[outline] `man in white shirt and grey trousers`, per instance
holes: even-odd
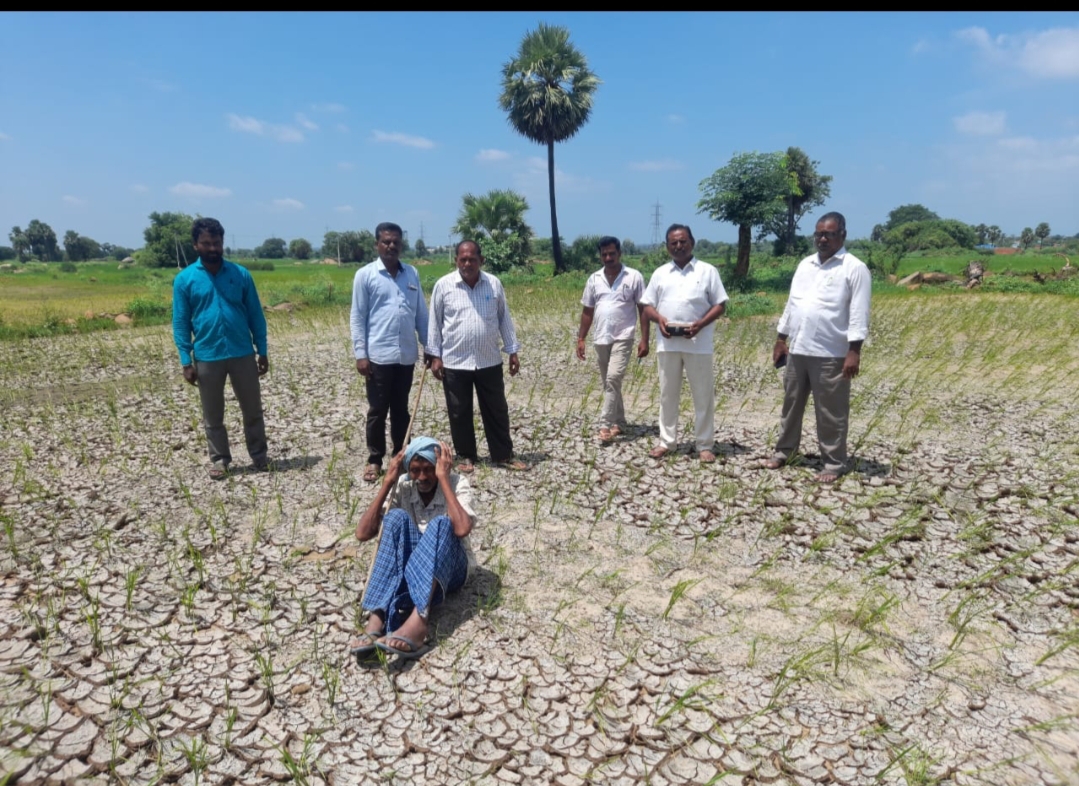
[[[843,214],[830,211],[817,222],[814,240],[819,252],[802,260],[792,281],[790,295],[777,329],[777,338],[773,350],[773,361],[779,368],[785,361],[784,396],[779,435],[774,455],[762,465],[769,469],[780,469],[795,455],[800,444],[803,417],[809,394],[813,394],[822,469],[815,479],[823,483],[834,483],[847,469],[847,443],[851,381],[859,372],[861,347],[868,334],[870,306],[871,276],[866,264],[845,249],[846,229]]]

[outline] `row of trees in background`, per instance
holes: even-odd
[[[48,262],[68,261],[77,262],[106,258],[122,260],[131,255],[134,250],[122,246],[98,242],[73,230],[68,230],[64,236],[62,253],[55,231],[46,223],[34,218],[25,229],[15,225],[9,233],[10,247],[0,245],[0,260],[14,259],[20,262],[25,262],[31,259]]]

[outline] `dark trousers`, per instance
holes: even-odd
[[[445,369],[444,386],[450,429],[455,451],[459,457],[475,461],[478,457],[473,418],[473,389],[477,397],[491,460],[495,463],[513,458],[513,448],[510,433],[508,406],[505,396],[502,364],[483,369],[473,370]]]
[[[225,404],[224,394],[226,379],[230,382],[242,413],[246,446],[251,459],[256,462],[266,459],[268,450],[261,397],[261,390],[255,354],[218,361],[196,361],[198,384],[204,427],[209,449],[209,457],[212,463],[222,462],[227,465],[232,461],[228,435],[224,424]]]
[[[408,400],[413,378],[414,366],[401,364],[371,364],[371,374],[366,380],[366,388],[369,407],[366,420],[366,438],[369,454],[368,463],[380,465],[386,453],[386,439],[385,428],[388,413],[391,425],[391,436],[394,456],[402,450],[409,423]]]

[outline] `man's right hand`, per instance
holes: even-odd
[[[372,371],[370,360],[366,358],[356,360],[356,368],[359,374],[365,378],[370,376]]]
[[[197,385],[198,375],[196,367],[193,365],[183,366],[182,372],[184,379],[193,386]]]
[[[585,338],[578,338],[577,341],[576,351],[576,355],[578,359],[584,361],[585,359]]]
[[[407,449],[403,449],[391,458],[387,467],[384,483],[391,486],[395,483],[400,476],[403,470],[405,453]]]
[[[441,358],[437,357],[432,359],[430,367],[432,374],[436,380],[443,381],[444,379],[444,367]]]
[[[660,331],[663,336],[667,338],[671,338],[667,328],[667,320],[663,315],[658,315],[657,325],[659,325]]]
[[[788,354],[787,342],[780,340],[776,340],[773,350],[773,364],[777,364],[780,360],[782,358]]]

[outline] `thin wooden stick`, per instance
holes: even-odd
[[[421,378],[408,428],[402,446],[406,449],[410,441],[413,425],[418,414],[420,397],[422,393],[428,367],[425,363]],[[381,540],[382,530],[382,524],[380,520],[378,534],[375,546],[375,551],[371,558],[368,572],[364,587],[365,592],[370,582],[374,563]],[[389,510],[391,491],[384,502],[381,514],[384,517]],[[407,467],[403,467],[403,471],[407,472]]]

